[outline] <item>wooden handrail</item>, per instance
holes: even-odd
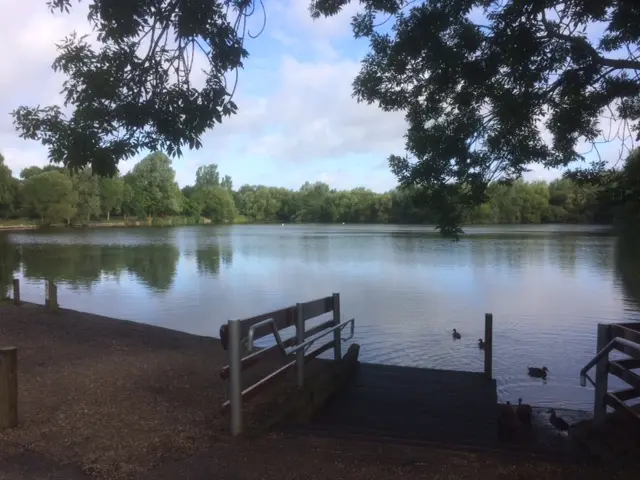
[[[242,338],[246,338],[251,327],[269,318],[273,319],[278,331],[295,325],[297,316],[297,306],[290,306],[285,308],[241,320],[241,334]],[[334,301],[332,296],[330,296],[302,303],[303,320],[306,321],[317,317],[323,314],[333,311],[334,307]],[[223,348],[228,351],[228,341],[229,337],[228,328],[226,324],[220,327],[219,333]],[[258,339],[268,335],[271,331],[271,327],[267,326],[255,330],[254,335],[254,339]]]
[[[242,391],[241,395],[243,400],[248,400],[254,397],[295,366],[297,360],[293,360],[282,366],[276,370]],[[332,340],[320,347],[305,355],[305,363],[306,363],[334,347],[334,341]],[[223,403],[221,409],[223,412],[229,409],[230,405],[230,401],[228,400]]]

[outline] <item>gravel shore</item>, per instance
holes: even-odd
[[[226,354],[217,339],[201,337],[156,327],[67,310],[54,314],[41,307],[27,304],[18,307],[7,302],[0,304],[0,346],[17,346],[19,357],[19,393],[20,423],[17,428],[0,432],[0,480],[35,479],[79,480],[88,478],[161,480],[166,479],[315,479],[474,479],[481,478],[530,479],[629,477],[630,472],[604,471],[590,466],[570,465],[547,461],[381,444],[267,434],[259,438],[239,440],[229,437],[226,430],[227,420],[218,409],[226,397],[226,385],[218,376],[219,368],[226,363]]]

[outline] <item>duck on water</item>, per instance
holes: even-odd
[[[535,378],[539,378],[546,379],[547,375],[549,371],[547,367],[543,366],[542,368],[534,367],[528,367],[528,375]]]
[[[461,339],[461,335],[454,327],[452,335],[454,339]]]

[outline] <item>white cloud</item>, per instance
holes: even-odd
[[[3,47],[0,51],[0,92],[0,150],[3,154],[7,164],[17,175],[22,168],[32,165],[43,165],[47,163],[46,151],[36,143],[20,139],[12,124],[12,119],[9,113],[20,105],[46,105],[60,101],[59,93],[62,77],[52,72],[51,65],[56,53],[55,44],[75,30],[80,34],[89,33],[89,26],[86,20],[86,4],[75,4],[70,14],[50,14],[45,2],[26,2],[22,0],[0,0],[0,42]]]
[[[375,154],[383,157],[403,151],[403,135],[406,128],[402,112],[387,113],[372,105],[357,102],[352,96],[352,82],[359,69],[359,63],[347,60],[332,62],[302,62],[285,55],[281,60],[276,77],[278,82],[273,94],[265,98],[249,98],[241,96],[238,100],[240,113],[210,134],[206,144],[219,145],[219,140],[229,141],[229,134],[250,135],[252,141],[246,146],[245,155],[291,162],[306,162],[351,154]]]

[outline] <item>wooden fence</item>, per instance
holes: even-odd
[[[335,360],[341,360],[342,329],[351,324],[351,336],[353,335],[354,319],[341,323],[340,296],[335,292],[332,296],[326,297],[241,320],[231,320],[220,328],[220,336],[223,347],[229,351],[229,365],[224,366],[220,372],[221,378],[229,380],[229,399],[222,405],[223,410],[231,409],[231,433],[235,436],[242,432],[242,402],[253,397],[284,374],[295,367],[297,373],[296,378],[298,387],[304,387],[304,366],[308,361],[333,348]],[[277,351],[281,353],[285,363],[275,370],[244,389],[242,372]],[[275,345],[254,352],[253,341],[272,334],[276,341]],[[306,321],[327,313],[332,313],[332,318],[308,329],[304,328]],[[295,327],[295,337],[281,340],[280,331],[289,327]],[[332,336],[330,340],[311,351],[304,351],[310,346],[326,336]]]

